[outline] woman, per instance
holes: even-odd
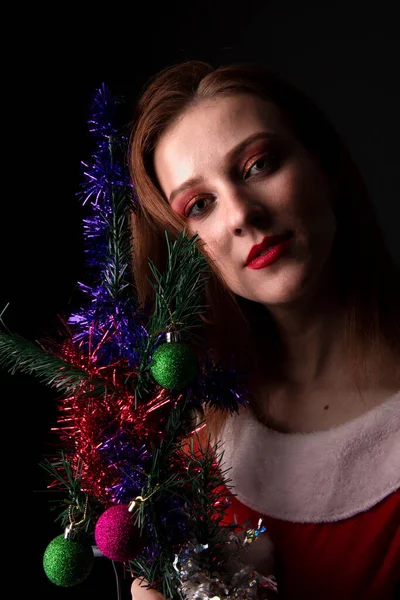
[[[395,598],[400,572],[400,435],[400,274],[387,250],[363,182],[355,164],[332,125],[305,95],[260,66],[240,64],[216,68],[196,60],[167,68],[150,81],[140,100],[132,131],[130,165],[140,205],[133,222],[136,284],[143,300],[152,293],[147,282],[148,256],[162,269],[164,258],[164,229],[175,233],[185,227],[198,233],[214,273],[206,290],[210,313],[204,321],[204,337],[220,360],[234,355],[237,365],[251,372],[251,404],[233,416],[210,410],[205,413],[207,431],[224,445],[224,459],[236,497],[226,522],[250,520],[254,525],[261,515],[274,545],[275,568],[280,598],[385,600]],[[150,600],[159,593],[147,591],[134,580],[131,596]],[[262,570],[263,556],[252,557]]]

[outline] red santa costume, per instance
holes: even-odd
[[[222,430],[223,469],[229,469],[227,475],[235,497],[226,515],[225,523],[250,521],[250,527],[256,527],[261,517],[274,546],[275,575],[278,583],[278,597],[283,600],[400,600],[400,391],[377,407],[346,423],[331,429],[309,433],[280,433],[270,429],[257,420],[251,408],[246,408],[228,419]]]

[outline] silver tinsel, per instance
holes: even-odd
[[[207,552],[208,546],[192,543],[185,546],[175,558],[174,567],[179,576],[180,585],[178,591],[183,600],[266,600],[277,598],[277,585],[273,574],[266,576],[261,574],[254,570],[254,566],[250,564],[245,564],[236,557],[237,553],[233,552],[230,561],[218,572],[207,572],[201,567],[204,562],[202,554]],[[243,540],[234,534],[230,534],[230,545],[246,551],[250,543],[254,542],[260,532],[266,530],[259,525],[258,529],[250,529],[245,532],[245,536]]]

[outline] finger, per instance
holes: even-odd
[[[131,587],[131,592],[132,600],[165,600],[165,599],[162,593],[156,590],[152,589],[147,589],[148,583],[145,579],[141,578],[137,578],[132,581]]]

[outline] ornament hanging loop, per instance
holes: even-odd
[[[146,497],[138,496],[128,504],[128,511],[131,512],[136,508],[140,507],[141,504],[147,500],[160,488],[160,484],[156,484],[153,491]]]
[[[165,338],[167,343],[174,342],[180,342],[182,341],[182,337],[180,333],[178,331],[174,330],[172,331],[170,331],[166,332],[166,334]]]
[[[64,533],[64,539],[66,540],[71,539],[72,535],[73,524],[71,521],[66,527]]]
[[[65,539],[69,539],[72,534],[72,530],[74,527],[76,528],[83,524],[86,521],[88,505],[88,497],[86,494],[85,504],[82,517],[78,522],[74,521],[73,510],[73,505],[71,504],[68,509],[69,523],[66,528],[64,534]],[[76,506],[77,510],[81,510],[79,505],[77,501]]]

